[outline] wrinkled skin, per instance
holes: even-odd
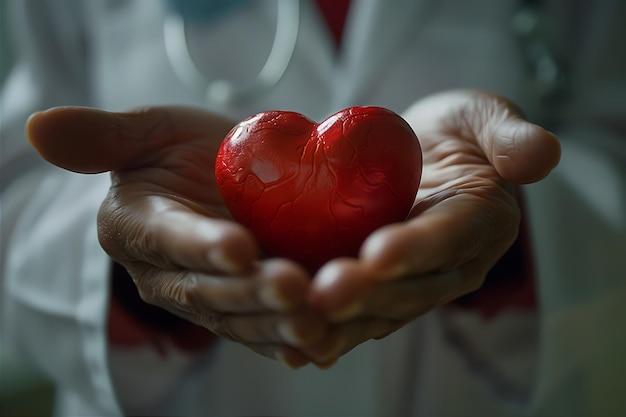
[[[352,348],[372,338],[381,338],[430,310],[481,286],[486,273],[516,238],[520,213],[514,194],[515,185],[534,182],[544,178],[558,162],[560,151],[557,139],[540,127],[524,121],[516,106],[500,97],[473,91],[453,91],[422,99],[403,115],[419,136],[424,156],[423,182],[408,220],[375,230],[364,242],[358,258],[339,258],[328,262],[312,277],[297,263],[282,258],[263,258],[251,232],[231,219],[216,188],[212,167],[222,139],[235,123],[200,110],[181,108],[155,108],[123,114],[80,108],[59,108],[33,115],[28,124],[28,138],[45,159],[66,169],[84,173],[111,171],[112,186],[101,207],[98,222],[101,244],[111,257],[127,268],[145,301],[205,327],[219,335],[246,345],[259,353],[297,367],[312,362],[321,367],[329,366]]]

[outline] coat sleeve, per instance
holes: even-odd
[[[0,94],[0,171],[0,191],[3,197],[2,214],[2,241],[6,241],[25,202],[34,190],[23,183],[19,188],[14,185],[35,171],[45,176],[45,168],[50,169],[29,145],[24,134],[25,123],[31,113],[56,105],[87,105],[88,101],[86,44],[82,28],[81,1],[48,1],[14,0],[6,6],[8,16],[7,45],[11,48],[14,60]],[[2,266],[4,263],[6,245],[2,245]]]
[[[562,44],[567,52],[569,82],[566,101],[558,110],[555,128],[563,147],[561,163],[546,180],[528,188],[530,215],[539,275],[538,286],[540,307],[542,315],[539,369],[531,415],[617,415],[626,412],[621,388],[626,382],[626,366],[623,358],[626,342],[623,320],[626,315],[626,182],[626,55],[623,45],[626,34],[624,19],[626,3],[621,1],[583,2],[563,11],[570,16],[562,32],[567,35]]]
[[[57,384],[57,395],[66,387],[72,387],[74,393],[64,396],[63,404],[57,403],[58,410],[71,409],[78,415],[120,415],[106,371],[106,345],[104,339],[108,281],[110,262],[98,245],[96,234],[96,213],[109,183],[108,176],[81,176],[60,170],[44,162],[28,144],[24,134],[24,127],[30,113],[59,105],[90,105],[88,40],[85,29],[85,2],[78,0],[16,0],[8,3],[8,21],[12,26],[11,38],[16,60],[2,88],[1,103],[1,151],[0,155],[2,255],[0,262],[2,282],[3,343],[13,347],[30,359]]]

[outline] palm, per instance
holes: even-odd
[[[463,137],[461,133],[450,132],[428,133],[421,137],[424,161],[422,181],[418,194],[416,207],[411,216],[413,216],[429,207],[449,198],[461,198],[471,201],[496,204],[501,202],[507,205],[515,205],[507,189],[507,183],[500,177],[495,169],[484,156],[473,138]]]
[[[117,170],[113,172],[114,186],[111,191],[118,197],[130,202],[138,202],[165,209],[197,212],[210,217],[228,218],[229,215],[217,188],[214,172],[215,159],[220,142],[215,134],[214,137],[203,136],[170,146],[163,149],[153,156],[153,165],[130,170]]]

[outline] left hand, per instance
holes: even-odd
[[[71,107],[56,108],[33,115],[28,122],[27,131],[31,143],[46,160],[64,169],[89,174],[111,171],[111,186],[100,207],[98,218],[98,234],[101,245],[111,258],[126,269],[131,277],[119,276],[114,279],[131,279],[143,301],[249,348],[262,355],[281,360],[294,368],[309,363],[299,348],[324,336],[328,325],[305,307],[311,282],[309,274],[295,263],[284,259],[262,259],[255,239],[249,231],[232,220],[217,187],[214,172],[216,154],[223,138],[235,123],[227,118],[201,109],[170,106],[148,108],[125,113],[113,113],[95,109]],[[125,324],[122,320],[108,321],[112,329]]]
[[[323,312],[334,325],[330,336],[307,351],[318,365],[330,365],[343,354],[367,340],[384,337],[432,309],[481,287],[487,273],[516,239],[521,215],[515,196],[516,185],[535,182],[543,179],[560,160],[560,146],[556,137],[542,128],[525,120],[517,107],[502,97],[476,91],[453,91],[432,96],[416,103],[403,115],[417,133],[422,146],[424,161],[422,184],[412,211],[405,222],[382,227],[367,238],[362,247],[358,259],[336,259],[323,266],[314,279],[310,301],[314,308]]]

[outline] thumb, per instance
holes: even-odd
[[[219,144],[234,123],[223,117],[199,109],[180,107],[152,107],[125,113],[116,113],[85,107],[57,107],[31,115],[26,125],[26,134],[30,142],[43,158],[53,164],[65,169],[81,173],[97,173],[114,170],[129,169],[150,165],[153,161],[156,153],[166,147],[195,138],[202,137]]]
[[[501,177],[511,182],[519,184],[526,184],[536,182],[546,177],[553,168],[558,164],[560,157],[560,145],[556,136],[537,125],[518,117],[509,117],[497,123],[492,132],[485,132],[477,138],[490,161]]]
[[[500,96],[486,92],[467,90],[456,90],[430,96],[418,102],[406,111],[406,116],[420,138],[420,132],[431,131],[441,131],[452,134],[477,145],[501,177],[508,181],[519,184],[531,183],[541,180],[558,164],[560,157],[560,145],[556,136],[541,127],[526,120],[521,110],[511,101]]]

